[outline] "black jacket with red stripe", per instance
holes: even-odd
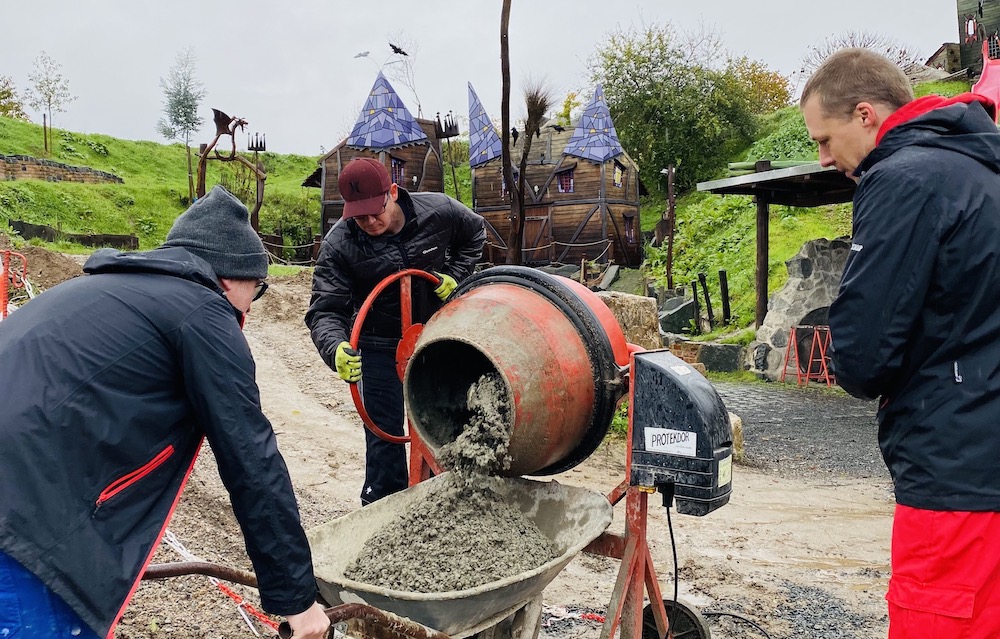
[[[0,549],[22,564],[65,600],[97,634],[109,637],[160,540],[204,438],[210,443],[245,538],[247,551],[259,579],[263,608],[281,615],[300,613],[317,600],[309,550],[287,471],[270,424],[261,411],[254,362],[240,326],[241,314],[227,302],[208,263],[178,247],[131,254],[108,250],[95,252],[84,268],[89,273],[48,290],[0,323]]]
[[[929,95],[904,106],[885,122],[875,149],[863,160],[855,174],[861,178],[854,197],[853,246],[829,317],[837,382],[855,397],[881,398],[879,444],[894,481],[897,503],[917,508],[950,511],[1000,511],[1000,474],[995,470],[1000,453],[1000,200],[1000,139],[990,101],[966,93],[950,100]]]

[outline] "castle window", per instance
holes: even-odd
[[[614,186],[618,188],[622,188],[625,180],[626,171],[625,167],[621,164],[615,160],[614,165],[613,178]]]
[[[502,170],[501,170],[500,174],[501,194],[501,199],[507,197],[508,193]],[[512,173],[515,184],[518,180],[519,174],[519,169],[514,169]]]
[[[557,174],[558,193],[572,193],[574,190],[574,169],[568,169]]]
[[[405,186],[405,161],[393,157],[391,160],[391,174],[392,182],[396,184]]]
[[[624,219],[624,223],[625,239],[628,244],[633,245],[637,243],[635,219],[635,215],[627,215]]]

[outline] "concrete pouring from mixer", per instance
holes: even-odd
[[[468,391],[466,404],[471,415],[468,424],[456,440],[441,449],[437,461],[451,472],[420,501],[412,505],[368,540],[361,553],[348,568],[345,575],[357,581],[397,590],[425,593],[468,589],[534,569],[556,556],[552,543],[522,511],[504,500],[491,477],[511,465],[508,451],[511,429],[508,393],[501,380],[495,375],[481,377]]]

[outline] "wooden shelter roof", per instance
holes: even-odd
[[[722,195],[751,195],[766,203],[792,206],[807,207],[847,202],[853,199],[856,183],[832,167],[821,167],[817,162],[793,167],[763,171],[733,177],[698,183],[697,190]]]

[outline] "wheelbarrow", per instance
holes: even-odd
[[[499,489],[503,499],[517,506],[552,541],[558,556],[531,570],[469,589],[434,593],[419,593],[395,590],[354,581],[344,576],[347,567],[361,552],[366,541],[411,505],[423,499],[445,475],[439,475],[306,532],[313,552],[314,569],[321,597],[330,604],[362,604],[403,617],[458,639],[487,629],[529,604],[563,569],[581,550],[605,531],[612,519],[612,506],[605,496],[596,492],[551,481],[546,482],[516,478],[504,479]]]
[[[534,569],[470,589],[433,593],[419,593],[395,590],[354,581],[343,576],[347,567],[361,552],[365,542],[409,506],[421,500],[446,475],[439,475],[307,531],[320,598],[327,606],[327,616],[334,622],[356,619],[369,622],[374,627],[417,639],[461,639],[491,628],[536,601],[543,590],[581,550],[605,531],[612,519],[613,507],[604,495],[587,489],[563,485],[555,481],[546,482],[517,478],[504,479],[498,490],[502,498],[515,505],[550,539],[559,555]],[[206,562],[176,562],[148,567],[143,579],[158,579],[193,574],[201,574],[253,587],[257,586],[256,576],[251,573]],[[280,637],[291,637],[287,624],[282,623]]]

